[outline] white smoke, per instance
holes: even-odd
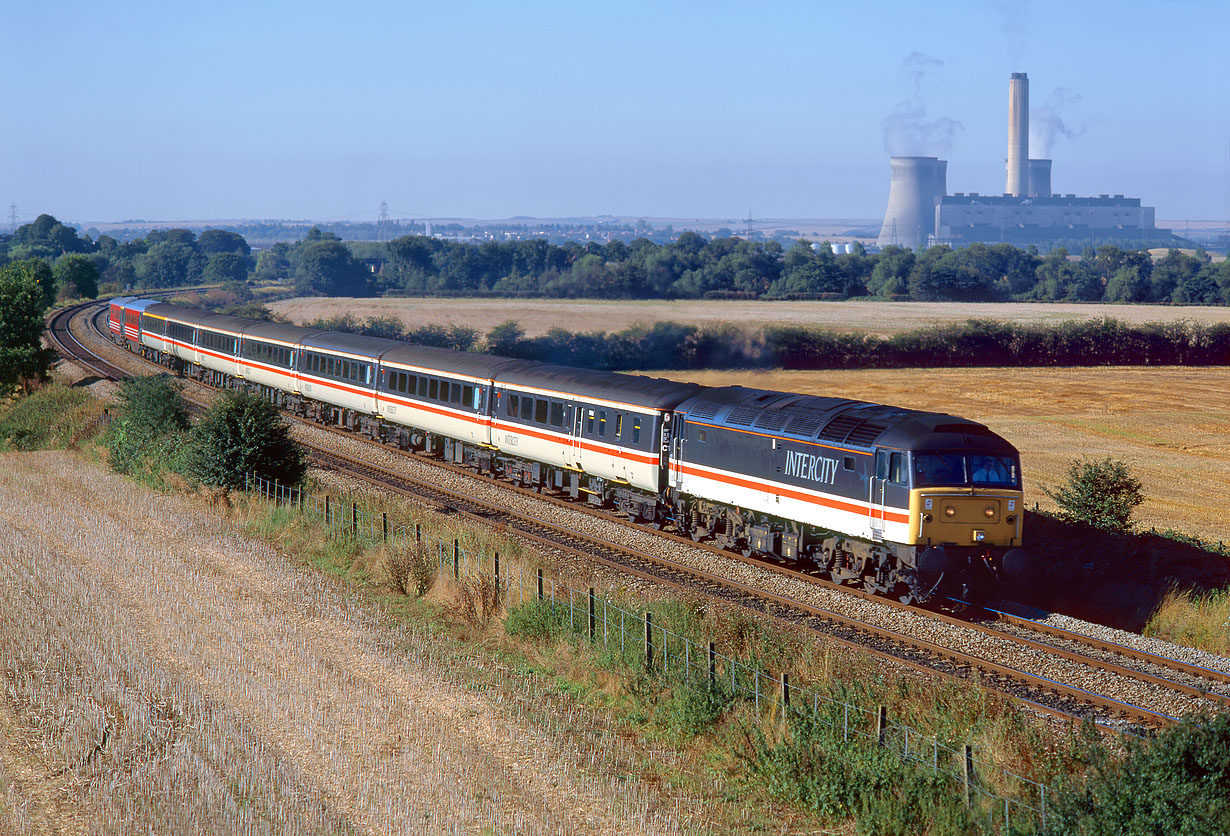
[[[884,148],[890,156],[933,156],[947,158],[957,135],[964,128],[961,123],[947,117],[929,118],[924,99],[928,76],[942,69],[945,64],[940,59],[918,52],[913,52],[902,61],[899,74],[909,92],[909,97],[897,104],[882,122]]]
[[[1085,129],[1084,125],[1074,126],[1066,122],[1063,114],[1069,111],[1081,101],[1081,96],[1069,88],[1059,86],[1051,94],[1043,107],[1030,109],[1030,156],[1034,158],[1050,158],[1055,145],[1061,138],[1071,140],[1081,135]]]

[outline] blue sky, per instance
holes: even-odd
[[[889,172],[883,121],[896,111],[937,127],[951,121],[949,191],[1003,191],[1008,73],[1028,71],[1034,111],[1049,104],[1071,133],[1053,143],[1053,186],[1057,192],[1128,194],[1157,207],[1159,219],[1230,218],[1230,4],[1224,0],[904,3],[742,2],[578,3],[412,2],[82,3],[8,3],[0,35],[0,67],[7,118],[0,134],[0,209],[16,202],[23,222],[44,211],[71,220],[258,218],[373,219],[383,199],[395,217],[624,215],[690,217],[873,217],[882,216]]]

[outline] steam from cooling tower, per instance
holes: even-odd
[[[1045,105],[1030,111],[1030,146],[1032,151],[1040,157],[1050,158],[1056,142],[1062,138],[1073,139],[1085,131],[1083,127],[1075,128],[1067,124],[1062,115],[1081,101],[1081,96],[1069,88],[1057,87],[1049,97]]]
[[[926,156],[947,157],[958,133],[963,130],[963,125],[958,121],[945,117],[930,119],[923,99],[926,83],[929,75],[943,68],[944,64],[940,59],[915,51],[903,60],[899,72],[909,91],[908,98],[898,103],[882,122],[884,148],[891,157]]]

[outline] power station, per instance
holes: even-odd
[[[1012,73],[1009,80],[1008,139],[1005,188],[1002,195],[984,195],[977,193],[946,193],[947,161],[927,156],[895,156],[890,158],[891,179],[887,210],[877,242],[879,246],[897,245],[917,250],[939,242],[959,246],[974,242],[1002,242],[1018,245],[1041,244],[1061,240],[1140,242],[1172,237],[1168,231],[1155,228],[1155,208],[1142,206],[1140,199],[1104,194],[1094,198],[1051,193],[1051,159],[1029,159],[1029,81],[1026,73]]]

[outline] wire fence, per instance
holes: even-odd
[[[653,611],[631,609],[629,605],[589,589],[575,588],[546,575],[541,568],[529,574],[520,566],[501,565],[499,553],[486,554],[464,549],[456,538],[450,541],[425,534],[420,524],[390,526],[387,513],[360,508],[358,503],[282,485],[255,475],[248,475],[247,490],[279,505],[289,505],[321,521],[333,536],[387,544],[390,549],[416,549],[427,559],[428,565],[458,580],[488,576],[508,609],[532,603],[544,607],[555,625],[601,649],[601,662],[630,669],[642,669],[671,680],[716,689],[733,701],[742,701],[763,714],[826,725],[843,742],[878,747],[896,754],[902,761],[950,779],[969,807],[981,813],[992,827],[1003,832],[1027,832],[1045,826],[1050,787],[1019,775],[983,757],[970,745],[948,743],[888,716],[885,706],[867,707],[837,699],[791,681],[787,673],[774,673],[720,652],[714,642],[674,631],[656,620]]]

